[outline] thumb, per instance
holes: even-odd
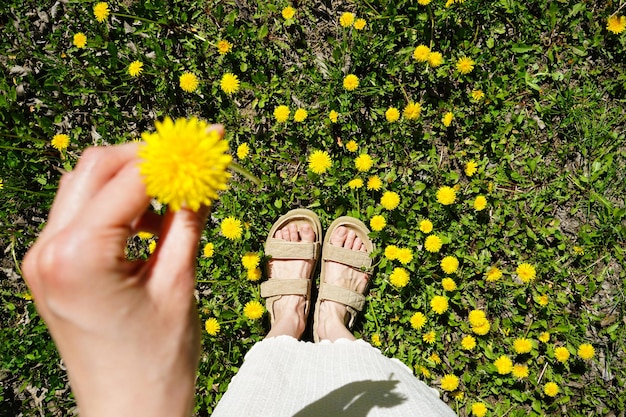
[[[195,284],[195,269],[198,244],[210,209],[204,206],[196,212],[186,208],[175,211],[168,211],[165,216],[157,249],[150,259],[155,262],[152,266],[153,275],[150,279],[152,284],[163,290],[168,291],[176,289],[192,295]]]

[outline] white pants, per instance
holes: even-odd
[[[415,377],[410,369],[398,360],[385,357],[380,351],[362,340],[352,341],[342,339],[335,342],[323,341],[317,344],[298,341],[288,335],[262,340],[248,352],[242,366],[214,411],[213,417],[260,416],[318,417],[349,416],[370,417],[377,416],[420,417],[457,416],[450,408],[440,400],[437,391],[429,387]]]

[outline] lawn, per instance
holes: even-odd
[[[190,0],[160,0],[108,2],[5,0],[0,7],[0,244],[0,415],[65,416],[76,412],[64,368],[21,276],[20,261],[43,226],[62,172],[72,170],[84,148],[136,141],[163,119],[196,118],[224,124],[234,163],[229,187],[215,204],[198,250],[197,297],[204,329],[195,416],[209,416],[252,345],[268,332],[268,315],[253,314],[263,278],[263,243],[272,222],[294,206],[314,209],[326,227],[338,215],[352,215],[369,224],[375,244],[375,268],[364,314],[357,322],[355,334],[414,369],[461,416],[625,415],[626,409],[626,201],[626,12],[624,3],[613,1],[421,0],[269,2]],[[128,240],[128,257],[148,258],[159,237],[141,234]],[[153,209],[161,214],[166,208],[155,200]]]

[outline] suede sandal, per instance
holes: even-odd
[[[315,307],[315,312],[313,332],[315,342],[319,342],[319,336],[317,332],[317,324],[319,320],[319,311],[321,302],[325,300],[334,301],[346,306],[347,312],[345,323],[350,330],[353,325],[356,317],[363,309],[365,302],[364,294],[367,288],[361,293],[351,290],[357,286],[355,282],[348,283],[348,288],[327,283],[325,279],[326,262],[337,262],[348,266],[361,272],[370,273],[373,259],[369,256],[375,249],[372,241],[368,235],[370,231],[363,222],[352,217],[344,216],[336,219],[327,229],[322,248],[322,262],[319,291]],[[354,231],[362,241],[367,251],[357,251],[330,244],[331,238],[335,230],[341,226]]]
[[[309,278],[295,277],[299,279],[284,279],[270,278],[261,284],[261,296],[266,298],[266,307],[270,315],[271,323],[274,323],[273,303],[278,300],[284,295],[299,295],[305,297],[305,318],[309,314],[311,295],[311,285],[320,253],[322,230],[320,220],[315,213],[307,209],[294,209],[279,218],[272,227],[266,240],[264,252],[273,259],[314,260],[315,262]],[[291,223],[295,223],[299,227],[304,224],[310,224],[315,234],[315,242],[292,242],[274,238],[276,231]]]

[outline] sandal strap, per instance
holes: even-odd
[[[289,242],[281,239],[269,238],[266,244],[265,254],[278,259],[294,259],[309,260],[318,259],[321,247],[320,242]]]
[[[310,291],[312,281],[309,279],[277,279],[273,278],[266,281],[261,284],[261,296],[264,298],[286,295],[299,295],[307,297]]]
[[[318,300],[325,300],[334,301],[347,306],[350,313],[354,316],[353,311],[359,312],[362,311],[365,303],[365,296],[361,294],[346,288],[326,283],[323,283],[319,289]]]
[[[338,246],[331,245],[327,245],[324,255],[324,261],[332,261],[347,265],[356,268],[367,268],[371,267],[373,259],[370,257],[370,253],[361,251],[356,251]]]

